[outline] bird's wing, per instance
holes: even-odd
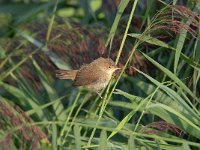
[[[98,79],[99,81],[99,75],[98,77],[99,71],[99,70],[93,66],[91,70],[91,66],[83,66],[77,73],[76,77],[74,81],[74,85],[77,86],[83,86],[88,85],[97,81]]]

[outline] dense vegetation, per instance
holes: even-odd
[[[134,0],[112,0],[70,0],[66,1],[60,0],[51,1],[43,0],[6,0],[0,2],[0,125],[0,149],[6,150],[25,149],[51,149],[55,150],[106,149],[143,149],[196,150],[200,149],[200,39],[200,0]],[[55,75],[56,69],[75,69],[99,57],[111,57],[121,69],[113,77],[107,88],[101,92],[102,99],[97,95],[86,90],[74,87],[71,80],[59,80]]]

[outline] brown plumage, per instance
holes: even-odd
[[[84,65],[78,70],[58,70],[56,74],[57,77],[61,79],[70,79],[74,80],[74,85],[77,86],[82,86],[92,91],[97,92],[106,87],[110,80],[112,76],[112,75],[115,71],[115,70],[119,69],[115,64],[112,59],[108,58],[103,58],[101,57],[93,61],[89,64]]]
[[[79,70],[56,70],[56,76],[60,79],[69,79],[74,80],[78,71]]]

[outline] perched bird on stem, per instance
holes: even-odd
[[[57,70],[56,72],[56,76],[60,79],[69,79],[74,80],[74,85],[77,86],[81,86],[86,88],[93,92],[96,92],[99,96],[98,92],[107,86],[114,72],[119,69],[115,64],[112,59],[108,58],[104,58],[100,57],[100,58],[94,60],[89,64],[82,65],[80,69],[76,70]]]

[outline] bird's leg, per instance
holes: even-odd
[[[96,92],[98,96],[102,99],[104,98],[100,95],[100,93],[99,92]]]

